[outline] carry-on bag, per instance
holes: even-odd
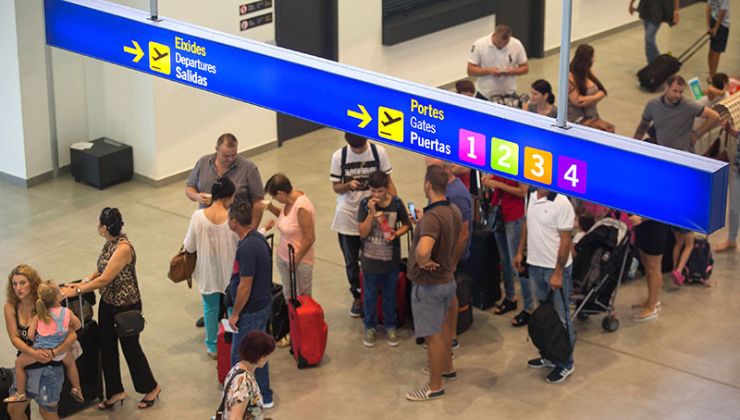
[[[463,273],[457,273],[455,276],[457,288],[456,294],[459,302],[458,317],[456,334],[461,334],[469,329],[473,322],[472,291],[472,281],[469,276]]]
[[[541,356],[553,362],[560,363],[565,363],[569,358],[573,350],[570,340],[569,333],[566,324],[562,322],[554,307],[554,299],[562,299],[564,305],[568,305],[567,300],[562,289],[551,290],[546,301],[541,303],[540,305],[531,316],[528,325],[528,333],[533,343],[538,349]],[[554,296],[559,294],[559,298]]]
[[[80,329],[76,331],[77,339],[82,350],[81,355],[75,360],[80,380],[84,402],[81,403],[73,399],[70,393],[72,386],[66,375],[63,383],[58,406],[58,415],[63,418],[73,415],[98,402],[104,400],[102,370],[99,341],[99,326],[95,320],[87,320],[82,316]],[[80,296],[72,303],[67,298],[63,303],[68,307],[82,307],[85,302],[90,303],[87,295],[92,294],[94,300],[94,293],[90,292]],[[72,351],[71,347],[68,351]]]
[[[270,333],[277,342],[288,334],[290,330],[290,326],[287,303],[284,296],[283,290],[283,286],[272,282],[272,309],[268,323],[268,333]]]
[[[231,367],[231,350],[232,334],[225,331],[223,323],[219,323],[219,329],[217,335],[217,375],[219,384],[223,384],[228,373]]]
[[[686,277],[686,281],[692,283],[697,283],[706,284],[712,274],[714,262],[710,244],[706,238],[695,238],[693,249],[687,262],[683,273]]]
[[[299,369],[318,365],[322,359],[326,348],[328,333],[328,327],[325,321],[322,307],[310,296],[297,296],[295,250],[293,246],[289,243],[289,261],[291,288],[291,297],[288,302],[291,342],[292,352]]]
[[[408,300],[406,295],[408,279],[407,278],[407,273],[405,271],[399,271],[396,287],[396,298],[397,326],[399,328],[403,326],[407,319],[409,312]],[[379,291],[376,306],[376,311],[378,323],[383,323],[384,317],[382,307],[383,299],[382,290]],[[361,300],[364,304],[365,287],[364,286],[364,275],[361,271],[360,276]]]
[[[690,46],[678,57],[674,57],[669,54],[663,54],[659,56],[638,72],[637,76],[642,87],[650,91],[657,91],[669,77],[675,74],[680,70],[682,65],[704,46],[709,40],[709,34],[705,33]]]
[[[469,259],[461,264],[461,271],[468,275],[471,279],[472,283],[472,304],[483,311],[495,305],[497,301],[501,298],[501,281],[500,266],[498,250],[493,232],[488,230],[483,231],[472,231],[471,252]]]

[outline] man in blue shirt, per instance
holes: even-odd
[[[240,239],[237,248],[233,271],[228,290],[233,303],[233,309],[228,319],[229,324],[234,331],[232,341],[231,362],[232,366],[240,361],[239,348],[242,339],[251,331],[258,330],[265,331],[272,306],[272,263],[269,246],[264,236],[252,228],[252,211],[251,204],[247,202],[234,203],[230,209],[228,222],[230,229],[236,233]],[[255,370],[255,378],[258,384],[262,395],[265,408],[271,408],[273,404],[273,396],[269,384],[269,375],[268,364]]]

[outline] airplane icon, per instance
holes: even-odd
[[[402,143],[404,138],[404,114],[402,111],[381,106],[378,109],[378,119],[380,123],[378,125],[378,135],[383,138],[397,142]]]
[[[393,118],[387,111],[383,111],[384,116],[387,120],[386,121],[382,121],[382,126],[387,126],[394,123],[402,120],[403,119],[403,115],[400,116],[396,118]]]
[[[165,52],[163,55],[156,47],[153,47],[154,55],[152,58],[154,61],[157,61],[165,57],[169,56],[169,52]]]

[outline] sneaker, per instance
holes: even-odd
[[[529,321],[531,314],[525,310],[523,310],[518,314],[511,320],[512,326],[517,327],[521,327],[527,325]]]
[[[362,307],[361,300],[358,298],[354,300],[350,310],[350,316],[354,318],[357,318],[362,316]]]
[[[406,394],[406,399],[410,401],[426,401],[443,397],[445,392],[443,388],[439,390],[435,391],[431,391],[428,385],[426,385],[414,391],[412,391]]]
[[[417,337],[415,340],[417,345],[424,345],[425,349],[426,347],[425,339],[422,337]]]
[[[546,382],[553,384],[560,383],[564,381],[574,372],[574,368],[572,366],[571,368],[555,367],[551,372],[546,378]]]
[[[267,402],[263,402],[263,409],[270,409],[274,408],[275,405],[274,400],[273,401]]]
[[[453,381],[457,380],[457,375],[456,371],[453,371],[449,372],[443,372],[442,375],[443,379],[445,379],[449,381]],[[427,376],[431,376],[431,370],[429,366],[425,366],[421,369],[421,373]]]
[[[678,286],[682,286],[685,282],[686,281],[686,277],[680,272],[677,270],[675,270],[671,272],[672,279],[673,277],[673,282]]]
[[[205,318],[201,317],[196,321],[195,326],[198,328],[203,328],[205,326],[204,319]]]
[[[365,346],[370,348],[375,346],[376,342],[376,330],[371,328],[366,330],[364,335],[363,342]]]
[[[394,347],[398,346],[400,343],[395,329],[389,329],[387,332],[387,336],[388,344],[389,346]]]
[[[461,347],[460,346],[458,339],[453,339],[452,342],[452,348],[453,350],[457,350]]]
[[[532,359],[528,361],[527,365],[531,368],[537,369],[546,368],[554,368],[555,364],[549,360],[543,357],[539,357],[541,358]]]

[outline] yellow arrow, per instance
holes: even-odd
[[[360,112],[355,111],[351,110],[347,110],[347,115],[354,118],[361,120],[357,127],[361,128],[365,128],[372,120],[371,116],[363,105],[358,104]]]
[[[135,47],[124,46],[123,49],[126,53],[130,53],[136,56],[132,59],[134,63],[138,63],[144,55],[144,51],[141,48],[137,41],[132,40],[133,46]]]

